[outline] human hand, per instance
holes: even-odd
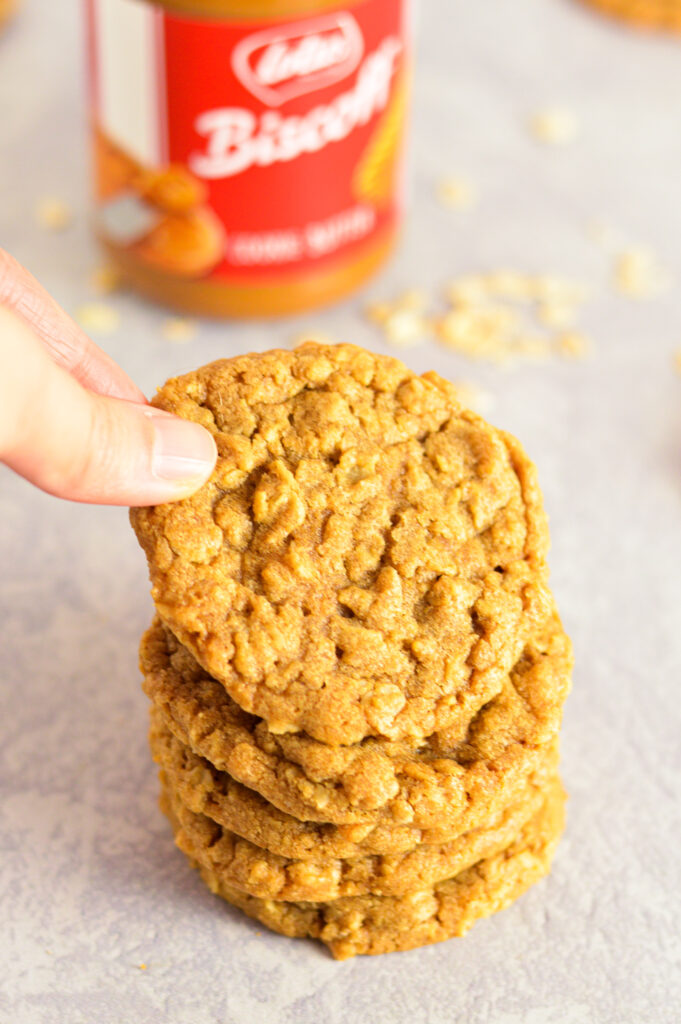
[[[153,408],[126,374],[86,336],[25,269],[0,249],[0,460],[48,493],[76,501],[115,505],[150,505],[179,499],[192,493],[209,477],[217,456],[214,439],[203,427]]]

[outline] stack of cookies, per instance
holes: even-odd
[[[474,921],[504,907],[547,872],[563,824],[564,794],[557,774],[559,725],[571,672],[571,650],[547,586],[547,528],[534,470],[517,442],[459,405],[454,388],[433,373],[418,377],[399,362],[349,346],[310,345],[220,361],[165,384],[153,404],[204,425],[216,439],[220,457],[210,481],[189,500],[132,512],[133,526],[149,560],[157,616],[141,645],[144,688],[152,702],[151,746],[161,770],[162,804],[181,847],[213,891],[279,933],[320,938],[338,959],[416,947],[464,933]]]

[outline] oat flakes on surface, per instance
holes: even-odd
[[[496,678],[510,670],[533,626],[533,605],[546,584],[547,527],[534,469],[517,442],[458,405],[453,388],[433,373],[418,377],[399,362],[346,345],[332,347],[309,344],[296,349],[223,360],[167,383],[154,400],[155,405],[206,425],[216,439],[220,458],[210,481],[192,497],[172,505],[132,510],[132,522],[149,561],[156,607],[167,626],[244,709],[265,719],[274,733],[302,731],[328,744],[351,744],[373,735],[394,739],[423,737],[469,718]]]
[[[580,128],[579,120],[576,114],[568,108],[555,106],[539,111],[531,117],[530,126],[532,133],[537,140],[550,145],[563,146],[572,142],[577,138]]]
[[[503,269],[486,273],[466,274],[450,282],[444,291],[449,308],[438,309],[434,298],[419,290],[406,292],[395,300],[372,303],[367,310],[368,319],[377,325],[388,343],[401,348],[434,340],[449,349],[468,358],[500,364],[531,360],[545,360],[566,354],[562,341],[564,331],[575,327],[588,291],[580,284],[554,274],[531,274]],[[577,358],[577,352],[571,352],[571,358]]]
[[[477,200],[477,189],[470,180],[460,177],[449,177],[441,180],[437,187],[437,196],[441,204],[446,207],[457,210],[467,210],[474,206]]]
[[[39,226],[48,231],[59,232],[65,230],[72,225],[74,217],[72,208],[62,199],[52,196],[43,196],[35,205],[35,218]]]
[[[671,285],[670,276],[660,263],[655,253],[647,247],[639,246],[624,249],[617,254],[614,271],[614,278],[617,289],[624,294],[637,299],[648,299],[667,291]]]

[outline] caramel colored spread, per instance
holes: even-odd
[[[0,31],[4,27],[6,23],[13,14],[17,6],[17,0],[0,0]]]

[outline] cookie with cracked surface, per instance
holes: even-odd
[[[266,721],[272,733],[302,732],[329,745],[350,745],[372,736],[416,740],[447,728],[462,728],[494,694],[546,612],[548,533],[535,471],[517,442],[459,405],[453,387],[433,373],[419,377],[396,360],[346,345],[330,346],[309,343],[291,352],[277,351],[222,360],[167,382],[154,399],[154,405],[204,425],[216,439],[219,457],[212,477],[193,497],[171,504],[131,511],[131,521],[148,558],[154,600],[161,619],[241,707]]]
[[[176,738],[165,725],[158,709],[151,708],[150,744],[154,759],[159,766],[166,785],[195,815],[203,815],[253,844],[287,859],[323,861],[331,859],[349,859],[376,855],[395,856],[407,853],[422,844],[442,845],[457,837],[447,828],[420,829],[411,826],[387,823],[340,825],[311,821],[301,821],[275,807],[256,792],[233,779],[228,773],[220,771]],[[558,758],[557,745],[551,745],[543,765],[529,776],[526,785],[527,790],[545,787],[557,770]]]
[[[467,724],[466,730],[443,731],[419,743],[372,738],[349,747],[329,747],[305,736],[271,734],[265,723],[243,711],[157,619],[142,640],[141,661],[145,691],[160,711],[165,725],[185,744],[216,767],[257,792],[276,807],[298,819],[345,825],[406,825],[416,828],[449,830],[449,837],[478,827],[489,814],[515,800],[532,772],[544,766],[558,732],[565,697],[569,689],[572,660],[571,645],[555,613],[527,646],[499,692]]]
[[[212,891],[271,929],[287,936],[317,938],[326,944],[335,958],[342,960],[358,955],[408,950],[465,934],[476,921],[505,908],[548,872],[564,823],[565,794],[559,782],[547,792],[546,801],[536,816],[529,821],[506,849],[481,861],[452,878],[398,897],[380,896],[355,896],[332,901],[291,903],[256,898],[222,882],[214,873],[194,862]],[[172,819],[172,810],[167,806],[166,811]]]
[[[482,826],[441,845],[421,845],[406,854],[308,860],[285,858],[251,843],[219,825],[207,816],[193,813],[183,802],[162,773],[162,807],[170,807],[175,828],[175,845],[224,884],[261,899],[291,902],[310,901],[328,901],[359,895],[400,896],[452,877],[481,860],[505,849],[516,837],[524,826],[539,810],[545,800],[545,790],[540,787],[528,787],[519,802],[503,810]]]

